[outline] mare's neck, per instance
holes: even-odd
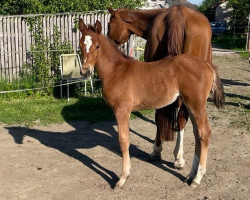
[[[121,63],[126,61],[127,60],[120,50],[118,50],[116,46],[106,37],[102,34],[100,34],[99,37],[100,41],[99,50],[98,56],[95,68],[96,68],[98,76],[101,80],[103,80],[108,77],[113,76],[115,71],[119,70],[121,67]]]
[[[137,35],[145,39],[147,39],[148,35],[148,29],[150,25],[154,19],[156,15],[160,13],[162,10],[162,9],[144,10],[133,10],[123,9],[120,11],[120,15],[123,20],[135,27],[141,32],[141,35],[136,33]]]

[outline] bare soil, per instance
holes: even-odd
[[[190,173],[194,151],[194,138],[190,121],[186,127],[184,145],[184,156],[186,160],[186,167],[182,170],[173,169],[174,158],[173,153],[175,142],[166,142],[163,146],[163,161],[152,163],[146,162],[152,150],[156,129],[154,122],[154,116],[139,117],[135,120],[131,120],[130,125],[131,132],[130,136],[131,142],[130,150],[132,166],[131,174],[124,189],[113,189],[121,170],[121,156],[118,143],[116,122],[105,122],[92,124],[82,121],[74,121],[50,125],[46,127],[36,126],[32,127],[0,125],[0,156],[0,200],[65,200],[124,199],[128,200],[165,199],[181,200],[186,199],[235,199],[243,200],[250,199],[250,155],[249,150],[250,134],[245,125],[250,122],[249,115],[241,111],[249,112],[250,96],[250,69],[247,61],[237,56],[217,56],[213,61],[218,64],[220,75],[225,85],[225,90],[227,94],[227,103],[224,109],[219,111],[210,103],[208,103],[208,115],[212,130],[212,134],[208,158],[207,172],[202,181],[200,186],[194,189],[184,184],[185,177]]]

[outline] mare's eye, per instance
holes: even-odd
[[[96,49],[99,49],[99,45],[98,46],[97,44]]]

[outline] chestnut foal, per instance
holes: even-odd
[[[81,74],[86,74],[96,68],[98,76],[102,83],[102,93],[107,103],[113,110],[118,126],[119,142],[122,155],[122,169],[120,179],[116,185],[122,188],[130,173],[131,166],[129,152],[129,118],[131,112],[146,109],[157,109],[168,105],[174,102],[179,97],[181,98],[188,110],[192,123],[196,142],[194,158],[192,168],[187,180],[195,187],[200,184],[202,178],[206,171],[207,154],[211,131],[206,114],[206,102],[211,90],[212,90],[214,102],[217,106],[221,106],[224,101],[223,89],[215,67],[193,56],[183,54],[175,57],[169,57],[159,61],[146,63],[126,58],[113,44],[112,42],[101,33],[102,28],[99,20],[95,23],[94,27],[86,26],[82,19],[79,20],[79,28],[82,34],[80,41],[80,46],[82,54],[82,65]]]

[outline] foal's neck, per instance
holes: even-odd
[[[114,44],[114,43],[102,34],[99,35],[100,42],[100,46],[97,63],[96,64],[96,68],[99,78],[101,79],[108,76],[114,72],[115,70],[119,70],[120,67],[121,69],[121,63],[125,63],[128,59],[126,57]]]

